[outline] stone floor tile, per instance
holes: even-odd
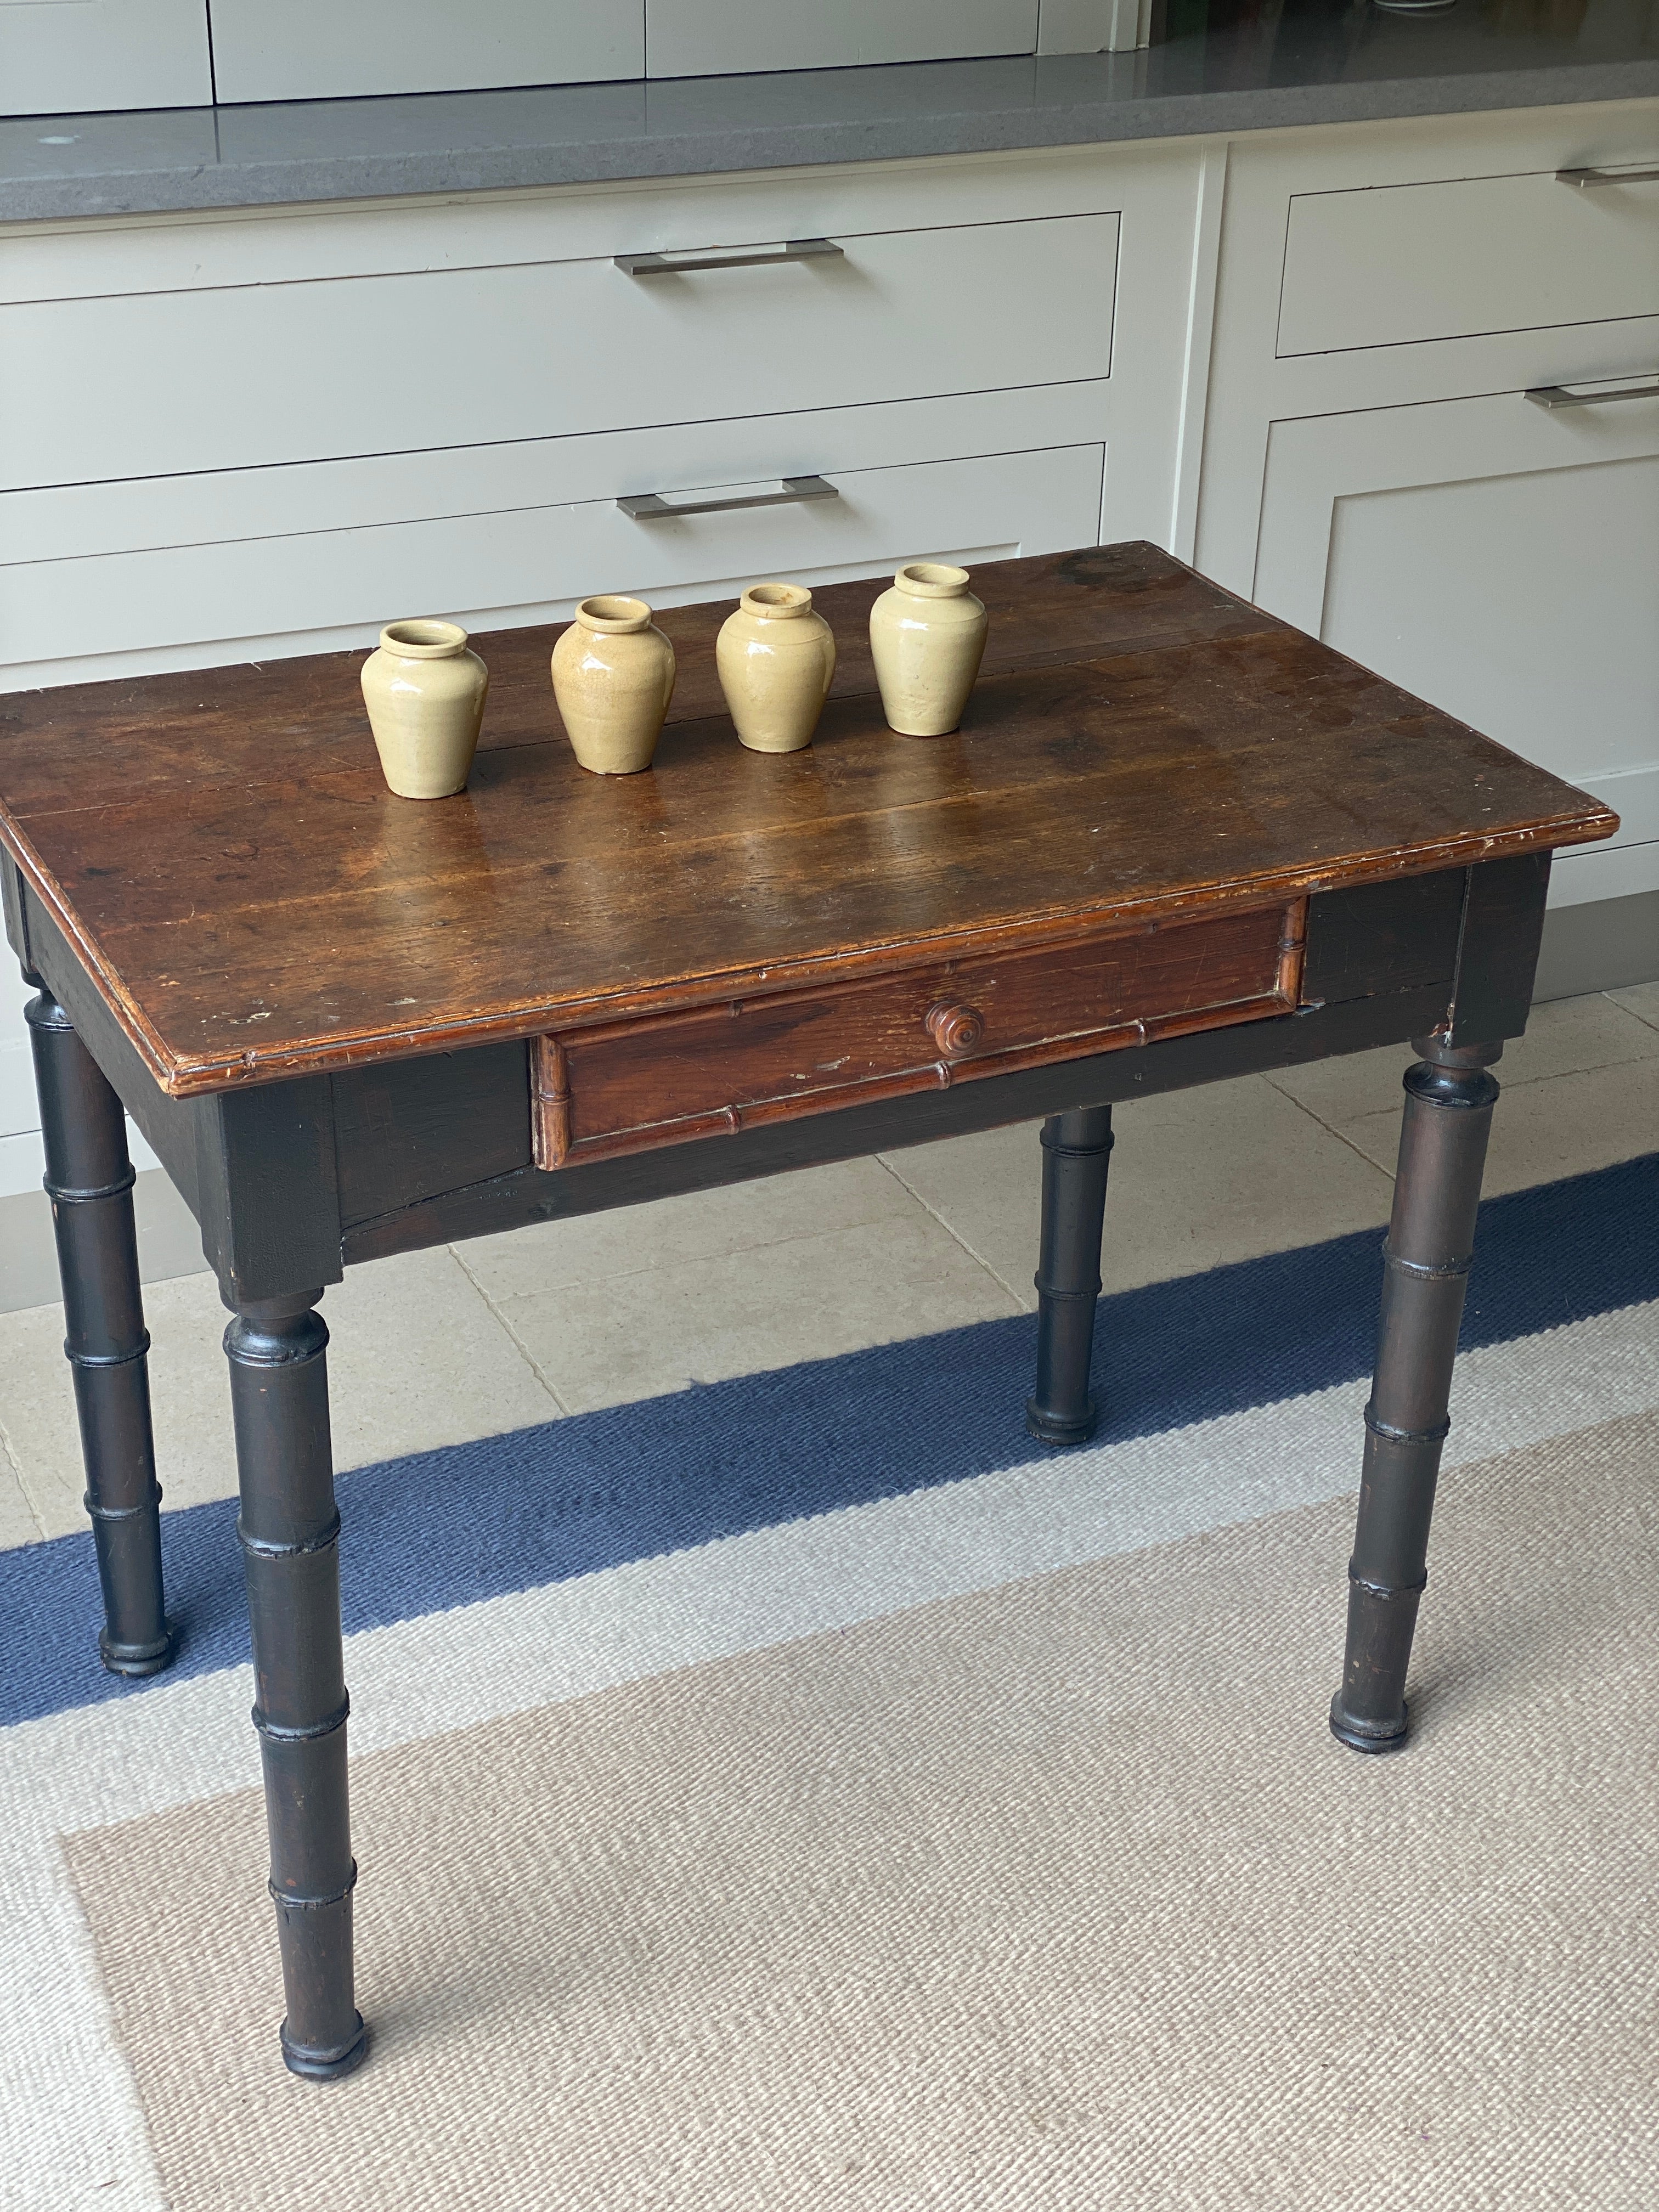
[[[991,1272],[1020,1307],[1031,1311],[1036,1304],[1031,1282],[1037,1260],[1041,1214],[1040,1121],[897,1150],[881,1156],[884,1167]]]
[[[1659,1033],[1606,994],[1594,994],[1534,1006],[1524,1036],[1507,1042],[1496,1073],[1505,1091],[1565,1073],[1659,1058]],[[1371,1115],[1401,1109],[1401,1078],[1414,1059],[1408,1044],[1401,1044],[1274,1073],[1265,1079],[1334,1128],[1345,1131],[1349,1124]]]
[[[441,1249],[364,1265],[326,1292],[322,1310],[330,1325],[331,1413],[337,1470],[555,1419],[562,1410],[450,1253]],[[235,1493],[236,1480],[223,1334],[228,1317],[211,1275],[156,1284],[145,1291],[158,1472],[167,1510]],[[54,1305],[0,1316],[0,1417],[27,1496],[46,1534],[84,1527],[82,1473],[70,1376],[62,1355],[63,1310]]]
[[[0,1424],[16,1476],[40,1535],[54,1536],[88,1525],[82,1502],[84,1487],[70,1371],[64,1356],[64,1319],[62,1306],[52,1304],[0,1316]]]
[[[40,1540],[43,1533],[26,1496],[5,1446],[3,1436],[0,1434],[0,1549],[11,1549]]]
[[[326,1294],[323,1310],[331,1328],[331,1385],[337,1466],[344,1468],[523,1427],[558,1417],[563,1409],[453,1255],[442,1248],[356,1267]]]
[[[768,1246],[709,1254],[631,1275],[619,1275],[502,1300],[498,1309],[567,1407],[583,1411],[1013,1313],[1018,1304],[956,1240],[916,1206],[890,1218]]]
[[[1611,992],[1606,995],[1622,1008],[1659,1032],[1659,981],[1651,981],[1644,984]]]
[[[485,1296],[495,1301],[631,1274],[897,1218],[915,1211],[915,1201],[874,1159],[860,1159],[803,1170],[750,1182],[653,1200],[606,1214],[575,1218],[470,1241],[454,1249]]]
[[[1659,1062],[1650,1060],[1631,1066],[1610,1066],[1517,1084],[1504,1090],[1495,1110],[1483,1189],[1486,1197],[1604,1167],[1659,1148]],[[1361,1117],[1344,1125],[1344,1136],[1370,1158],[1392,1169],[1399,1144],[1397,1112]]]
[[[1392,1193],[1389,1178],[1261,1078],[1249,1077],[1116,1108],[1102,1272],[1105,1289],[1113,1291],[1287,1248],[1385,1222]],[[1031,1281],[1038,1253],[1041,1169],[1036,1124],[908,1149],[884,1156],[890,1166],[1030,1309],[1036,1304]]]

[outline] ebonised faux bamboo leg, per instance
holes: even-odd
[[[131,1196],[133,1180],[121,1103],[77,1035],[63,1007],[45,990],[27,1006],[46,1159],[45,1186],[52,1201],[66,1322],[65,1352],[73,1373],[87,1485],[85,1504],[92,1519],[106,1616],[99,1644],[105,1667],[120,1674],[143,1677],[167,1667],[175,1647],[165,1613],[147,1357],[150,1340],[144,1327]]]
[[[1449,1048],[1431,1038],[1413,1041],[1422,1060],[1407,1071],[1397,1176],[1387,1239],[1376,1362],[1366,1426],[1357,1534],[1351,1567],[1346,1651],[1342,1684],[1331,1705],[1330,1727],[1340,1741],[1359,1751],[1382,1752],[1404,1743],[1409,1728],[1404,1687],[1420,1595],[1426,1581],[1426,1551],[1440,1458],[1449,1425],[1449,1389],[1472,1255],[1481,1179],[1498,1083],[1487,1071],[1502,1045]]]
[[[1101,1285],[1099,1267],[1109,1161],[1113,1141],[1109,1105],[1073,1109],[1048,1118],[1041,1132],[1043,1173],[1040,1261],[1035,1281],[1039,1297],[1036,1387],[1025,1411],[1029,1432],[1044,1442],[1069,1445],[1086,1440],[1094,1431],[1098,1416],[1089,1390],[1095,1310]]]
[[[239,1532],[244,1553],[256,1682],[253,1722],[260,1740],[270,1850],[270,1893],[276,1906],[287,2012],[280,2035],[284,2062],[295,2074],[326,2080],[350,2072],[366,2055],[366,2033],[353,1996],[352,1892],[356,1873],[349,1846],[346,1755],[348,1700],[343,1680],[337,1561],[338,1516],[334,1494],[325,1358],[328,1331],[313,1308],[321,1290],[240,1306],[227,1330],[241,1503]]]

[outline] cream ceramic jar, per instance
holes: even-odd
[[[603,594],[580,602],[574,618],[556,643],[550,663],[554,691],[568,737],[580,764],[594,774],[635,774],[650,767],[674,687],[677,667],[672,643],[652,622],[653,610],[641,599]]]
[[[361,672],[362,689],[386,781],[395,795],[427,800],[453,795],[465,788],[477,746],[489,684],[488,670],[477,655],[469,651],[466,630],[448,622],[420,619],[396,622],[381,630],[379,648],[367,659]]]
[[[836,645],[829,624],[813,611],[811,592],[799,586],[775,582],[757,585],[744,592],[738,610],[725,622],[717,638],[716,661],[720,684],[740,742],[751,750],[774,754],[792,752],[809,745],[819,719],[836,665]]]
[[[945,734],[957,729],[979,671],[988,629],[988,617],[982,604],[969,590],[969,572],[946,564],[914,562],[898,570],[893,586],[876,600],[870,617],[870,637],[877,678],[887,723],[896,732],[921,738]]]

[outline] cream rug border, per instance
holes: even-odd
[[[1330,1616],[1352,1508],[1340,1498],[635,1681],[374,1753],[357,1763],[356,1823],[378,1877],[362,1912],[362,2000],[381,2032],[376,2063],[323,2097],[271,2064],[269,1911],[255,1884],[264,1825],[257,1787],[65,1839],[167,2185],[190,2212],[568,2208],[568,2212],[879,2212],[1092,2205],[1146,2212],[1271,2203],[1288,2212],[1647,2212],[1659,2188],[1650,1951],[1659,1765],[1629,1716],[1651,1702],[1648,1563],[1659,1534],[1659,1413],[1644,1413],[1466,1468],[1445,1487],[1436,1544],[1443,1577],[1413,1670],[1420,1746],[1392,1763],[1347,1757],[1318,1725],[1339,1642]]]

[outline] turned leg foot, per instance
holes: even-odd
[[[149,1340],[143,1321],[131,1194],[135,1176],[127,1149],[124,1109],[58,1003],[45,988],[26,1008],[34,1063],[66,1323],[65,1353],[72,1370],[87,1485],[85,1504],[92,1520],[105,1611],[99,1646],[105,1667],[118,1674],[143,1677],[166,1668],[173,1655],[174,1638],[165,1616],[159,1516],[147,1367]]]
[[[367,2054],[367,2031],[353,2001],[352,1893],[356,1871],[349,1844],[346,1752],[348,1701],[343,1679],[337,1564],[338,1516],[333,1487],[325,1358],[328,1331],[313,1308],[320,1291],[242,1305],[226,1330],[240,1489],[239,1533],[244,1553],[256,1683],[253,1724],[259,1735],[270,1851],[270,1892],[275,1902],[287,2009],[280,2036],[284,2063],[298,2075],[331,2080],[355,2069]]]
[[[1409,1728],[1404,1688],[1419,1601],[1426,1581],[1426,1552],[1440,1458],[1447,1431],[1450,1382],[1472,1255],[1481,1179],[1498,1082],[1486,1070],[1502,1052],[1499,1044],[1450,1048],[1431,1038],[1413,1042],[1422,1060],[1407,1072],[1397,1177],[1387,1240],[1376,1360],[1366,1427],[1357,1533],[1351,1567],[1346,1650],[1342,1682],[1329,1711],[1333,1735],[1355,1750],[1380,1753],[1403,1745]]]
[[[1093,1434],[1099,1418],[1089,1389],[1096,1304],[1101,1287],[1099,1267],[1109,1161],[1113,1140],[1109,1105],[1073,1109],[1048,1119],[1040,1135],[1044,1157],[1040,1263],[1035,1279],[1039,1299],[1036,1385],[1026,1409],[1027,1431],[1040,1440],[1058,1444],[1080,1443]]]

